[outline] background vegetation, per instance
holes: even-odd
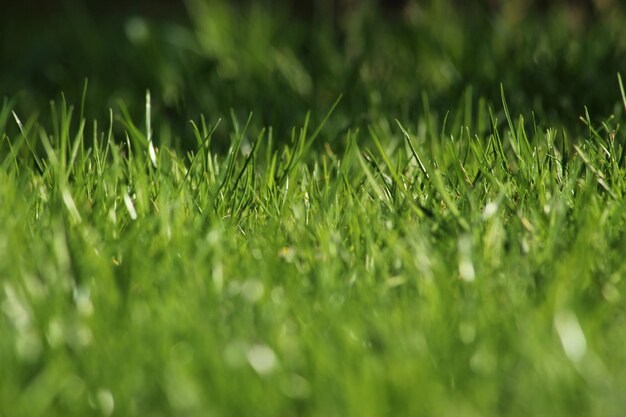
[[[189,1],[190,14],[181,13],[181,7],[146,7],[137,2],[135,7],[87,8],[79,3],[55,8],[38,17],[4,14],[1,54],[3,66],[0,88],[9,98],[21,93],[19,104],[28,113],[47,107],[48,100],[62,92],[74,103],[80,100],[85,79],[89,80],[87,108],[104,115],[120,96],[138,117],[146,88],[151,91],[159,117],[175,127],[188,127],[187,121],[201,113],[214,118],[225,118],[233,107],[244,117],[253,110],[257,126],[269,125],[288,130],[309,110],[322,115],[340,93],[344,94],[339,120],[361,126],[380,117],[414,118],[424,109],[423,98],[428,95],[431,107],[440,113],[457,108],[465,92],[471,88],[474,98],[485,97],[493,106],[499,103],[499,83],[516,90],[509,97],[513,109],[530,109],[547,121],[577,120],[585,104],[594,115],[603,116],[615,111],[615,73],[625,65],[624,13],[616,3],[598,2],[592,14],[579,7],[563,7],[562,2],[542,9],[527,2],[506,2],[498,7],[460,6],[451,2],[409,3],[404,8],[380,13],[363,1],[339,15],[321,11],[298,19],[285,7],[267,7],[257,1],[238,9],[223,2]]]
[[[625,151],[623,130],[626,98],[619,74],[626,68],[624,13],[616,2],[409,2],[393,7],[364,2],[312,2],[306,12],[278,2],[237,3],[190,0],[183,9],[164,2],[156,6],[45,5],[27,18],[18,4],[7,8],[0,26],[0,94],[5,96],[0,113],[0,416],[159,415],[218,416],[266,415],[621,416],[626,406],[626,310],[624,306]]]

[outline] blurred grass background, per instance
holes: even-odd
[[[391,3],[311,1],[236,2],[191,0],[184,2],[111,2],[3,4],[0,15],[0,95],[13,103],[0,106],[0,279],[2,283],[0,412],[18,415],[196,415],[480,415],[621,416],[624,408],[626,317],[623,300],[625,201],[623,132],[618,127],[625,117],[615,73],[626,73],[624,10],[617,2],[444,1]],[[320,125],[320,146],[338,137],[349,145],[342,157],[336,145],[308,154]],[[368,126],[372,153],[351,128]],[[340,94],[344,97],[327,124],[319,123]],[[438,131],[451,110],[450,140]],[[61,92],[74,106],[74,119],[58,97]],[[120,118],[109,133],[108,107]],[[292,125],[296,144],[279,146],[272,140],[288,142]],[[205,132],[221,117],[215,139]],[[501,125],[489,124],[489,104]],[[242,127],[250,111],[255,113],[248,131]],[[500,82],[504,88],[510,111],[502,104]],[[310,109],[311,125],[298,131]],[[84,119],[80,102],[87,79]],[[589,108],[588,127],[578,119]],[[533,111],[540,128],[528,125]],[[201,126],[194,136],[189,119]],[[269,124],[275,131],[256,132]]]
[[[334,125],[337,131],[391,117],[412,118],[426,107],[443,114],[469,98],[485,97],[488,103],[499,105],[499,84],[514,92],[509,99],[513,111],[532,111],[544,121],[556,124],[575,121],[587,105],[591,114],[604,116],[617,110],[616,73],[626,67],[626,33],[623,29],[624,11],[619,2],[609,0],[583,1],[398,1],[312,0],[301,2],[279,1],[124,1],[44,2],[22,2],[5,5],[0,18],[0,96],[17,97],[17,108],[27,115],[46,107],[48,101],[63,92],[69,101],[77,104],[88,79],[87,107],[95,117],[102,117],[122,98],[137,115],[141,113],[146,89],[151,90],[157,114],[178,135],[182,135],[190,120],[202,113],[212,119],[227,118],[231,107],[242,117],[254,110],[253,123],[287,133],[295,120],[302,120],[307,110],[324,113],[341,93],[345,95]]]

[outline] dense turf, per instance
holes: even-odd
[[[255,116],[224,119],[195,116],[186,136],[177,138],[169,120],[150,109],[159,99],[145,95],[142,120],[130,115],[122,101],[104,118],[94,119],[79,100],[73,108],[61,99],[39,115],[20,113],[19,102],[5,101],[0,110],[0,416],[153,416],[374,416],[397,415],[470,416],[620,416],[626,408],[626,312],[622,295],[626,270],[626,168],[623,124],[625,97],[613,72],[607,100],[616,113],[604,119],[591,118],[580,102],[582,118],[564,127],[530,108],[508,109],[507,98],[517,90],[492,86],[501,98],[493,107],[466,90],[450,113],[432,111],[425,95],[418,116],[398,119],[378,108],[363,130],[346,123],[346,103],[354,99],[352,92],[301,120],[282,121],[299,126],[289,133],[261,127]]]

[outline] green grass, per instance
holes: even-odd
[[[183,127],[165,113],[161,95],[135,91],[130,102],[118,101],[105,117],[108,101],[95,108],[88,87],[72,107],[64,97],[37,111],[23,112],[34,104],[23,97],[2,103],[0,117],[0,416],[390,416],[620,416],[626,408],[626,312],[623,299],[626,270],[626,147],[622,130],[626,101],[621,80],[612,73],[598,78],[610,113],[599,119],[578,102],[582,118],[555,117],[548,111],[533,112],[517,82],[490,87],[498,101],[474,94],[468,83],[448,110],[444,93],[420,94],[419,110],[401,113],[402,100],[367,104],[367,118],[354,109],[360,95],[378,92],[372,84],[339,91],[307,114],[302,102],[285,93],[285,105],[295,106],[280,123],[294,129],[264,127],[264,101],[252,101],[262,115],[241,116],[248,103],[239,105],[228,115],[197,114]],[[278,92],[270,80],[251,74],[247,82]],[[509,79],[526,78],[515,64]],[[404,77],[388,88],[402,91]],[[573,97],[563,84],[563,97]]]
[[[2,136],[3,157],[0,186],[0,270],[3,288],[0,354],[4,377],[0,387],[1,413],[8,415],[83,415],[97,412],[137,415],[616,415],[623,409],[625,318],[621,294],[626,263],[623,256],[625,211],[624,148],[613,139],[614,119],[589,129],[589,136],[572,146],[563,132],[519,122],[477,133],[475,127],[458,125],[434,131],[437,122],[426,115],[412,128],[399,122],[371,126],[370,132],[347,132],[342,155],[331,150],[311,152],[313,140],[324,140],[324,128],[306,120],[288,145],[276,145],[270,129],[254,136],[233,119],[230,151],[224,156],[211,152],[211,126],[197,125],[197,150],[185,155],[166,145],[151,153],[150,132],[121,118],[129,134],[115,138],[110,127],[75,119],[71,108],[57,105],[52,125],[39,125],[30,118],[18,135]],[[35,141],[46,149],[42,158],[24,156]],[[9,105],[2,107],[3,124],[12,122]]]

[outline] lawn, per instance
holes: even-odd
[[[626,14],[613,2],[599,2],[591,15],[563,5],[542,12],[517,1],[493,11],[441,2],[381,13],[368,4],[334,18],[321,14],[309,19],[259,5],[238,6],[197,0],[188,2],[188,15],[114,15],[98,19],[88,10],[69,8],[35,34],[39,21],[6,20],[3,35],[14,32],[16,42],[1,42],[0,183],[0,416],[7,416],[621,416],[626,408],[626,281],[626,142],[622,125],[626,118],[626,38],[621,28]]]

